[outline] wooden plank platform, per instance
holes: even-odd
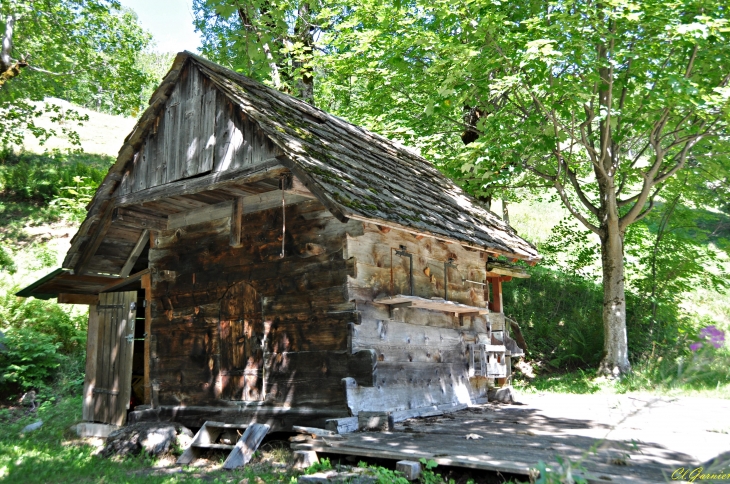
[[[393,306],[420,308],[459,314],[488,314],[490,311],[486,308],[471,306],[438,298],[428,299],[416,296],[404,295],[396,295],[396,296],[381,298],[374,300],[375,303]]]
[[[419,419],[411,419],[397,424],[391,432],[356,432],[343,435],[336,439],[322,437],[292,444],[293,449],[376,458],[417,460],[421,458],[434,459],[439,465],[460,467],[525,475],[542,460],[550,467],[557,465],[556,456],[565,457],[584,466],[590,481],[628,483],[667,482],[678,467],[693,468],[709,460],[730,447],[730,435],[711,429],[717,425],[730,427],[730,402],[718,400],[705,412],[709,415],[723,415],[722,422],[707,420],[703,423],[697,413],[700,408],[693,404],[680,405],[676,399],[642,400],[622,395],[545,395],[530,397],[531,402],[524,405],[477,405],[449,415]]]

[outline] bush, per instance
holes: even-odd
[[[101,182],[113,161],[112,157],[81,153],[63,154],[57,151],[50,154],[41,155],[23,152],[18,153],[3,149],[0,153],[0,194],[18,200],[48,203],[57,198],[70,195],[69,189],[92,193]]]
[[[62,393],[78,390],[83,380],[83,352],[85,347],[86,333],[85,315],[72,316],[59,305],[52,301],[19,298],[13,295],[17,288],[11,288],[6,294],[0,297],[0,327],[4,333],[3,342],[6,348],[0,355],[0,392],[7,393],[22,389],[34,388],[40,390],[55,382]]]
[[[60,365],[61,356],[57,353],[60,343],[54,342],[53,337],[30,328],[9,328],[4,335],[3,342],[7,348],[0,357],[0,387],[8,387],[15,384],[25,390],[31,388],[43,388]]]
[[[73,317],[63,308],[54,301],[47,301],[31,298],[20,298],[13,295],[19,288],[10,288],[5,295],[0,296],[0,326],[3,330],[25,328],[31,329],[39,333],[47,335],[51,338],[51,342],[58,345],[59,351],[65,354],[70,354],[83,350],[86,340],[86,315],[82,314]]]
[[[530,269],[531,278],[512,281],[503,285],[503,297],[505,312],[519,323],[528,345],[531,359],[542,361],[556,369],[566,369],[597,366],[603,350],[603,332],[602,317],[603,295],[601,286],[578,276],[537,266]]]

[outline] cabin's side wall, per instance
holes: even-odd
[[[282,153],[257,126],[246,119],[244,114],[225,98],[197,68],[189,65],[183,72],[160,113],[151,132],[124,172],[118,195],[125,195],[179,180],[213,172],[221,172],[251,167]]]
[[[356,275],[348,277],[349,298],[356,301],[361,320],[360,325],[351,325],[350,340],[351,351],[375,350],[377,359],[375,386],[367,387],[351,383],[347,391],[350,410],[354,413],[361,411],[399,411],[446,404],[469,403],[473,390],[469,381],[468,344],[487,331],[488,315],[460,318],[451,313],[415,308],[391,309],[373,300],[395,294],[409,294],[409,259],[394,253],[403,245],[413,256],[413,295],[428,298],[444,297],[444,263],[450,259],[455,267],[448,267],[448,300],[485,309],[484,285],[485,275],[485,254],[464,248],[458,244],[443,242],[430,237],[418,236],[381,226],[365,223],[363,235],[347,237],[346,255],[355,259]]]
[[[347,234],[362,234],[362,222],[343,224],[330,215],[317,200],[286,207],[285,257],[281,258],[282,244],[282,209],[272,209],[243,215],[241,248],[230,247],[230,219],[221,219],[158,233],[155,246],[150,250],[152,339],[151,370],[154,403],[160,406],[229,406],[255,404],[268,406],[330,408],[346,413],[343,377],[356,377],[366,385],[372,378],[374,362],[370,353],[353,355],[348,349],[348,325],[356,320],[355,304],[348,301],[347,278],[355,275],[354,261],[343,258],[343,244]]]

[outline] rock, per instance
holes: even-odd
[[[406,479],[410,481],[416,480],[420,477],[421,473],[421,466],[420,462],[403,460],[396,463],[396,471],[401,472]]]
[[[298,469],[305,469],[318,462],[319,462],[318,457],[316,451],[306,450],[298,450],[293,452],[294,463],[294,467]]]
[[[391,431],[394,427],[394,418],[391,412],[379,411],[381,412],[360,411],[358,414],[358,418],[359,430],[384,431]]]
[[[40,421],[35,422],[24,427],[21,431],[21,433],[26,433],[34,431],[38,429],[43,425],[43,421],[38,420]]]
[[[186,448],[192,440],[194,434],[189,429],[179,424],[160,422],[139,422],[110,433],[106,445],[101,452],[101,456],[108,457],[113,455],[124,456],[131,454],[136,455],[143,451],[151,455],[158,456],[167,452],[176,445],[181,448]]]
[[[365,475],[359,472],[352,471],[350,472],[339,472],[335,470],[329,470],[313,474],[300,476],[297,480],[297,484],[374,484],[379,481],[375,475]]]
[[[505,386],[500,388],[490,388],[487,393],[488,401],[492,402],[496,402],[508,404],[512,404],[517,403],[517,394],[511,386]]]

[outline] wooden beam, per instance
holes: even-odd
[[[142,287],[145,291],[145,316],[144,331],[147,336],[144,340],[144,368],[143,372],[144,376],[144,404],[151,405],[150,366],[151,349],[150,345],[151,325],[151,278],[150,274],[144,274],[141,279],[141,283]]]
[[[124,278],[128,277],[131,271],[142,252],[149,242],[149,235],[150,231],[148,229],[144,229],[127,260],[124,265],[120,272],[119,276]]]
[[[98,295],[94,294],[79,294],[59,293],[58,295],[57,302],[60,304],[69,304],[92,305],[98,305]]]
[[[295,176],[292,179],[291,187],[286,189],[287,192],[303,196],[314,199],[318,198]]]
[[[171,230],[207,221],[230,217],[232,216],[233,204],[233,200],[228,200],[217,204],[211,205],[188,211],[172,214],[168,216],[168,222],[167,229]]]
[[[259,194],[246,196],[243,200],[243,213],[247,214],[282,206],[282,194],[281,190],[273,190]],[[285,189],[284,194],[285,205],[291,205],[312,199],[311,198],[297,194],[290,193]]]
[[[244,207],[244,197],[237,197],[233,203],[233,208],[231,216],[230,243],[230,247],[241,247],[242,226],[242,222]]]
[[[296,177],[306,188],[310,192],[322,203],[335,218],[344,223],[348,222],[348,218],[336,204],[332,202],[326,193],[305,170],[301,169],[297,163],[287,156],[283,155],[278,157],[281,164],[289,168]]]
[[[223,469],[230,470],[246,465],[248,463],[270,429],[270,426],[266,424],[253,423],[248,426],[223,464]]]
[[[516,278],[529,278],[530,274],[523,269],[519,267],[512,268],[502,267],[489,267],[489,264],[487,267],[487,276],[490,277],[508,276]]]
[[[110,227],[113,220],[113,211],[109,206],[99,221],[99,223],[93,235],[88,239],[84,249],[80,255],[73,269],[75,274],[82,275],[89,262],[96,252],[103,241]]]
[[[127,285],[135,282],[140,281],[143,276],[150,273],[150,269],[147,268],[121,280],[117,280],[117,281],[104,287],[99,293],[115,292],[119,289],[123,288]]]
[[[502,288],[501,286],[502,282],[500,277],[490,277],[488,279],[491,285],[492,289],[492,299],[489,304],[489,309],[494,312],[499,313],[503,313],[502,298]]]
[[[471,313],[460,313],[458,314],[459,322],[459,326],[464,326],[464,319],[465,317],[469,317],[473,325],[473,320],[474,316],[478,316],[481,314],[478,312],[473,312]]]
[[[118,196],[113,199],[116,207],[121,207],[157,201],[174,196],[187,195],[216,189],[226,185],[255,182],[268,178],[277,178],[282,174],[289,172],[288,168],[284,167],[278,159],[273,158],[262,162],[253,167],[214,173],[208,175],[172,182],[125,195]]]
[[[160,230],[167,230],[168,218],[166,215],[162,216],[149,214],[132,210],[127,208],[119,208],[115,211],[114,222],[117,223],[121,223],[124,225],[145,229]]]
[[[423,236],[428,237],[445,242],[458,244],[467,249],[481,251],[493,256],[502,255],[521,258],[520,260],[528,261],[532,258],[529,256],[501,251],[492,247],[488,248],[452,238],[428,232],[420,231],[414,229],[397,223],[380,219],[376,219],[362,216],[356,214],[348,213],[345,217],[351,219],[358,220],[378,226],[388,227],[414,235],[416,237]]]
[[[169,215],[167,229],[172,230],[183,227],[212,220],[230,217],[234,219],[234,212],[241,203],[241,214],[247,214],[274,208],[281,207],[282,192],[277,189],[259,194],[251,195],[188,211]],[[311,198],[284,191],[285,205],[290,205],[308,200]]]
[[[93,396],[93,387],[97,384],[96,379],[97,360],[98,352],[100,348],[98,344],[99,334],[99,315],[94,304],[89,307],[87,338],[85,377],[84,382],[82,412],[82,418],[86,421],[94,421]]]

